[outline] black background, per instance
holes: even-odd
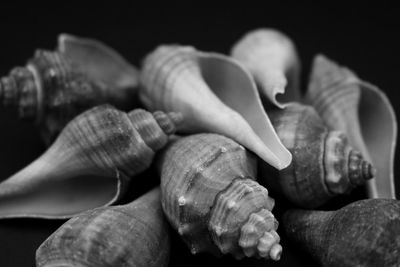
[[[139,7],[135,2],[129,5],[114,4],[90,6],[57,3],[51,5],[28,8],[21,3],[20,6],[2,6],[0,18],[0,75],[5,75],[13,66],[22,65],[31,57],[36,48],[55,48],[57,34],[64,32],[99,39],[117,50],[136,66],[140,66],[140,62],[144,55],[161,43],[173,43],[190,44],[201,50],[228,53],[232,44],[246,32],[252,29],[262,27],[271,27],[281,30],[292,38],[296,45],[302,62],[303,90],[306,85],[311,61],[314,55],[321,52],[338,62],[351,68],[362,78],[379,86],[390,97],[398,118],[400,98],[398,91],[400,75],[400,30],[399,9],[374,6],[350,9],[346,5],[330,7],[318,7],[314,5],[265,4],[258,6],[243,3],[222,8],[204,4],[197,6],[188,3],[176,5]],[[0,221],[0,266],[34,266],[34,255],[36,248],[63,222],[27,219]],[[0,108],[0,179],[4,179],[29,163],[44,151],[44,147],[33,125],[16,121],[16,116]],[[252,260],[236,262],[229,257],[218,259],[205,255],[192,257],[180,241],[174,238],[171,260],[171,266],[224,266],[313,266],[314,262],[296,247],[283,240],[284,253],[280,263],[268,263]],[[143,182],[143,188],[132,190],[132,199],[151,187],[151,182]],[[400,170],[396,164],[396,174]],[[400,183],[396,185],[399,192]]]

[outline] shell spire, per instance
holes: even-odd
[[[157,48],[144,59],[141,75],[140,99],[149,110],[173,111],[182,113],[185,119],[179,131],[181,133],[188,133],[211,132],[225,135],[251,150],[267,163],[278,169],[282,169],[289,165],[291,160],[291,155],[278,138],[264,109],[252,78],[248,72],[237,62],[228,57],[215,53],[207,53],[198,51],[192,47],[175,45],[164,45]]]
[[[314,109],[310,106],[294,103],[288,103],[285,109],[281,110],[274,110],[269,113],[272,122],[276,129],[278,135],[284,144],[293,153],[293,160],[291,165],[287,168],[279,172],[279,179],[272,179],[270,178],[268,169],[262,169],[262,182],[282,193],[294,203],[302,207],[311,208],[320,206],[330,199],[337,195],[347,193],[355,187],[364,184],[368,180],[373,178],[375,174],[375,170],[371,164],[363,158],[359,152],[350,146],[347,139],[344,134],[338,131],[330,131],[325,125]]]
[[[356,186],[359,185],[363,185],[366,181],[371,179],[375,177],[376,171],[372,164],[362,158],[361,153],[353,149],[354,150],[351,150],[349,154],[348,173],[349,179],[352,184]]]
[[[71,121],[65,128],[50,148],[40,157],[25,168],[6,180],[0,183],[0,218],[27,217],[67,218],[81,211],[100,206],[112,204],[119,199],[124,192],[131,177],[147,169],[151,164],[156,152],[164,146],[182,119],[181,115],[173,113],[167,114],[160,112],[151,113],[141,109],[133,110],[127,114],[109,105],[103,105],[91,109],[83,113]]]
[[[193,254],[204,252],[210,252],[216,254],[232,254],[235,258],[250,257],[260,257],[268,259],[279,260],[282,250],[277,232],[278,223],[271,212],[274,206],[274,201],[268,194],[267,189],[259,185],[254,179],[256,172],[256,159],[241,146],[230,139],[216,134],[197,134],[175,140],[168,145],[159,159],[161,178],[162,202],[164,211],[168,219],[184,240]]]
[[[284,215],[282,224],[288,237],[295,242],[297,246],[309,253],[324,267],[345,266],[400,266],[400,258],[398,252],[400,249],[400,202],[396,200],[382,199],[369,199],[354,202],[336,211],[289,210]]]
[[[300,87],[299,83],[300,69],[300,61],[294,44],[290,38],[281,32],[274,29],[262,28],[247,32],[232,48],[231,55],[249,69],[260,89],[260,92],[264,95],[275,105],[279,107],[284,107],[284,104],[277,100],[277,95],[282,93],[282,102],[295,101],[300,101]]]
[[[36,263],[38,267],[73,266],[98,267],[115,266],[133,266],[160,267],[168,265],[170,246],[170,239],[168,223],[164,218],[160,202],[160,191],[158,187],[128,204],[104,208],[99,208],[82,213],[66,222],[54,233],[43,242],[36,252]]]
[[[110,103],[123,110],[130,110],[135,107],[136,103],[137,72],[135,68],[124,61],[115,51],[111,54],[112,49],[94,40],[89,42],[85,39],[68,36],[60,39],[61,51],[55,51],[37,50],[24,67],[14,67],[7,76],[0,79],[0,105],[16,108],[20,118],[35,122],[39,127],[46,143],[50,144],[70,120],[82,112],[94,106],[106,103]],[[107,57],[107,64],[90,64],[87,62],[102,62]],[[110,74],[116,72],[120,75]]]

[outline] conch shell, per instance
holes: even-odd
[[[134,267],[138,266],[155,267],[168,266],[170,243],[169,228],[162,211],[160,200],[160,189],[156,188],[134,201],[125,205],[94,209],[80,214],[66,222],[39,247],[36,253],[36,262],[38,267],[72,266],[97,267],[119,266]]]
[[[278,169],[283,169],[291,163],[291,156],[287,149],[282,145],[273,128],[265,112],[251,76],[235,61],[225,56],[214,53],[207,53],[196,51],[193,47],[173,45],[159,47],[145,58],[141,74],[141,80],[140,97],[145,106],[151,110],[157,109],[167,111],[175,111],[183,114],[184,120],[181,131],[186,133],[209,132],[222,134],[231,138],[255,153],[266,162]]]
[[[290,200],[299,206],[310,208],[314,208],[323,204],[330,199],[337,195],[347,193],[356,186],[364,184],[368,180],[373,178],[375,171],[371,164],[364,160],[359,152],[349,146],[347,139],[344,134],[338,131],[329,131],[313,107],[292,102],[286,105],[286,109],[270,110],[269,115],[278,135],[285,146],[289,149],[293,156],[292,164],[287,168],[279,172],[279,179],[270,179],[270,176],[263,174],[262,177],[268,177],[259,181],[260,183],[265,182],[269,187],[281,192]]]
[[[319,211],[291,210],[285,213],[283,219],[283,225],[288,237],[294,241],[299,248],[303,248],[313,256],[322,266],[327,267],[341,266],[345,267],[362,266],[370,267],[381,266],[400,266],[400,259],[399,255],[400,245],[400,202],[396,200],[384,199],[369,199],[355,202],[336,211]]]
[[[369,180],[368,187],[368,193],[369,197],[390,198],[395,198],[393,167],[395,149],[397,133],[397,126],[395,114],[389,100],[384,93],[374,86],[360,80],[353,72],[346,68],[340,66],[321,55],[317,55],[314,60],[310,81],[306,97],[307,101],[313,105],[322,118],[330,128],[344,132],[349,137],[349,143],[360,151],[365,159],[373,163],[376,170],[376,179]]]
[[[259,185],[254,179],[256,175],[256,158],[233,140],[217,134],[196,134],[179,139],[167,145],[160,159],[156,162],[160,165],[161,179],[162,201],[163,209],[173,228],[177,230],[189,247],[192,253],[207,252],[219,254],[232,254],[235,258],[250,257],[261,257],[279,260],[282,249],[279,243],[280,239],[276,231],[278,224],[271,211],[274,205],[274,200],[268,196],[267,189]]]
[[[57,51],[37,50],[33,58],[29,60],[26,66],[13,68],[8,75],[0,79],[0,105],[16,108],[20,118],[36,122],[46,143],[50,144],[69,121],[83,111],[99,104],[109,103],[123,110],[130,110],[137,105],[136,89],[138,84],[138,77],[137,70],[113,50],[100,42],[94,40],[75,37],[70,35],[62,34],[59,38],[59,47]]]
[[[130,177],[141,172],[150,166],[156,151],[163,147],[168,142],[168,136],[174,132],[176,126],[181,120],[181,115],[174,113],[165,113],[158,111],[152,114],[142,109],[137,109],[127,114],[109,105],[103,105],[91,109],[78,116],[67,125],[53,144],[44,154],[25,168],[6,180],[0,183],[0,218],[22,217],[68,218],[82,211],[104,205],[109,205],[117,201],[125,190]]]
[[[232,48],[231,55],[249,69],[259,87],[261,93],[266,96],[275,105],[281,108],[284,107],[283,102],[294,101],[300,101],[300,89],[299,85],[300,67],[300,63],[295,46],[288,36],[274,29],[262,28],[251,31],[243,36]],[[282,94],[281,103],[277,99],[277,94]]]

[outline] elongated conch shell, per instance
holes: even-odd
[[[204,132],[210,132],[222,134],[231,138],[251,150],[266,162],[278,169],[286,168],[290,163],[291,156],[287,149],[282,145],[273,128],[265,112],[251,76],[235,61],[225,56],[215,53],[208,53],[196,51],[192,46],[165,45],[159,47],[144,60],[141,76],[140,98],[147,108],[151,110],[157,109],[167,111],[174,111],[182,113],[185,119],[182,126],[181,132],[191,133]]]
[[[312,106],[308,106],[293,102],[287,104],[285,109],[271,110],[269,115],[278,135],[286,147],[291,151],[293,158],[291,165],[287,168],[279,172],[279,179],[264,179],[268,175],[263,175],[263,181],[271,188],[281,192],[290,200],[299,206],[310,208],[314,208],[323,204],[328,200],[337,195],[347,193],[356,186],[363,184],[374,176],[374,169],[371,164],[364,160],[359,152],[352,148],[348,143],[347,139],[344,134],[338,131],[330,131],[325,125]]]
[[[276,231],[278,224],[271,211],[274,205],[274,200],[268,196],[268,191],[254,180],[256,173],[256,159],[240,145],[228,138],[215,134],[197,134],[176,140],[168,145],[160,159],[162,202],[164,211],[173,227],[177,230],[187,244],[193,254],[201,252],[209,252],[217,254],[231,254],[236,258],[241,258],[245,256],[269,258],[279,260],[282,249],[279,243],[280,239]]]
[[[295,241],[299,248],[303,248],[312,255],[322,266],[327,267],[341,266],[345,267],[360,266],[370,267],[381,266],[400,266],[400,259],[399,255],[400,245],[400,202],[396,200],[386,199],[368,199],[352,203],[336,211],[319,211],[291,210],[285,213],[283,219],[283,225],[288,237]]]
[[[26,66],[13,68],[8,75],[0,79],[0,105],[16,108],[20,118],[36,122],[46,143],[50,144],[66,124],[74,117],[83,111],[99,104],[110,103],[123,110],[129,110],[135,107],[137,101],[136,90],[138,83],[138,77],[137,70],[114,51],[98,41],[87,39],[83,39],[69,35],[59,35],[59,51],[53,51],[37,50],[33,58],[29,60]]]
[[[157,150],[164,146],[168,140],[168,136],[174,132],[176,124],[180,122],[181,116],[175,113],[166,114],[160,111],[150,113],[141,109],[137,109],[127,114],[108,105],[103,105],[91,109],[73,119],[64,129],[50,148],[40,157],[22,170],[6,180],[0,183],[0,218],[21,217],[67,218],[85,210],[114,203],[119,199],[124,192],[131,177],[149,167]]]
[[[39,247],[36,253],[36,262],[38,267],[64,267],[68,266],[97,267],[119,266],[132,267],[140,266],[153,267],[168,266],[170,243],[169,228],[162,211],[160,200],[160,189],[156,188],[134,201],[125,205],[99,208],[82,213],[66,222]]]
[[[395,198],[394,179],[393,169],[394,167],[394,157],[397,134],[397,123],[394,111],[387,96],[376,87],[359,79],[353,72],[346,68],[340,66],[321,55],[317,55],[314,60],[312,72],[306,97],[308,102],[312,104],[325,122],[333,129],[342,131],[348,136],[350,144],[357,148],[367,160],[373,163],[376,170],[376,179],[373,179],[368,182],[368,193],[369,197],[390,198]]]
[[[275,105],[279,107],[284,107],[284,102],[293,101],[300,101],[300,87],[299,83],[300,75],[300,61],[294,44],[288,36],[274,29],[262,28],[251,31],[243,36],[232,48],[231,55],[249,69],[259,87],[261,92]],[[282,94],[281,102],[277,100],[277,94]]]

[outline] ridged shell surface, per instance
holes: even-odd
[[[250,75],[239,63],[228,57],[215,53],[208,53],[197,51],[193,47],[174,45],[165,45],[157,48],[145,58],[141,74],[141,80],[140,97],[145,106],[151,110],[158,109],[166,111],[174,111],[182,113],[185,119],[179,132],[188,133],[210,132],[222,134],[231,138],[254,152],[267,163],[278,169],[284,168],[290,164],[291,155],[281,143],[274,130],[265,112],[253,80]]]
[[[109,103],[114,105],[121,109],[129,110],[135,107],[136,103],[137,72],[134,67],[125,62],[123,58],[114,52],[113,56],[109,55],[112,49],[93,40],[89,41],[63,34],[59,42],[63,52],[55,51],[37,50],[25,67],[17,67],[11,70],[8,76],[2,78],[0,82],[0,103],[5,106],[9,106],[18,110],[20,118],[36,122],[46,143],[50,144],[69,121],[83,111],[100,104]],[[99,61],[105,61],[106,57],[108,64],[100,64]],[[119,71],[119,75],[110,74]],[[99,64],[88,64],[94,61]],[[79,56],[80,61],[76,60]]]
[[[80,214],[66,222],[39,247],[36,253],[36,262],[38,267],[106,267],[110,266],[141,267],[157,267],[168,266],[170,244],[169,227],[162,210],[160,200],[160,189],[155,189],[130,203],[125,205],[94,209]]]
[[[118,200],[124,192],[130,178],[149,167],[157,150],[163,147],[168,142],[168,136],[175,131],[175,126],[180,122],[181,118],[178,114],[172,113],[166,114],[159,111],[151,113],[141,109],[137,109],[127,114],[108,105],[102,105],[87,111],[77,117],[68,124],[54,143],[42,156],[22,170],[0,184],[0,218],[9,217],[41,217],[52,218],[69,217],[84,210],[110,204]]]
[[[279,172],[279,179],[262,179],[267,185],[281,192],[294,203],[301,207],[312,208],[318,207],[336,195],[348,193],[355,187],[364,183],[368,180],[373,178],[375,171],[371,164],[364,160],[359,152],[351,147],[343,133],[336,131],[330,131],[323,122],[312,106],[303,105],[298,103],[288,103],[284,109],[269,112],[271,120],[279,136],[284,144],[291,152],[293,156],[293,161],[289,167]],[[265,175],[263,177],[269,177]]]
[[[161,176],[162,203],[164,211],[172,225],[179,233],[187,244],[193,254],[200,252],[231,254],[238,259],[245,256],[279,259],[282,249],[279,243],[280,239],[276,232],[278,224],[271,212],[274,205],[274,200],[268,196],[268,191],[254,180],[256,173],[256,159],[240,145],[228,138],[214,134],[197,134],[176,140],[167,146],[159,160]]]
[[[273,29],[261,28],[246,33],[232,48],[231,55],[249,69],[259,86],[261,93],[266,96],[275,105],[279,107],[283,107],[285,102],[292,101],[300,101],[300,87],[299,83],[300,67],[300,63],[294,43],[283,33]],[[276,97],[282,95],[278,101]]]
[[[355,202],[336,211],[317,211],[291,210],[285,213],[283,220],[283,225],[288,237],[294,241],[298,247],[309,253],[324,267],[332,267],[341,266],[345,267],[362,266],[368,267],[383,266],[400,266],[400,260],[399,254],[400,248],[400,202],[396,200],[382,199],[369,199]]]
[[[360,151],[364,158],[372,162],[376,170],[376,179],[373,179],[368,182],[368,193],[369,197],[390,198],[395,198],[394,179],[394,156],[397,134],[397,124],[395,114],[392,106],[389,100],[383,92],[376,87],[361,80],[350,70],[341,66],[322,55],[316,55],[314,61],[306,98],[308,102],[313,105],[324,121],[330,128],[341,131],[347,135],[349,139],[349,143]]]

